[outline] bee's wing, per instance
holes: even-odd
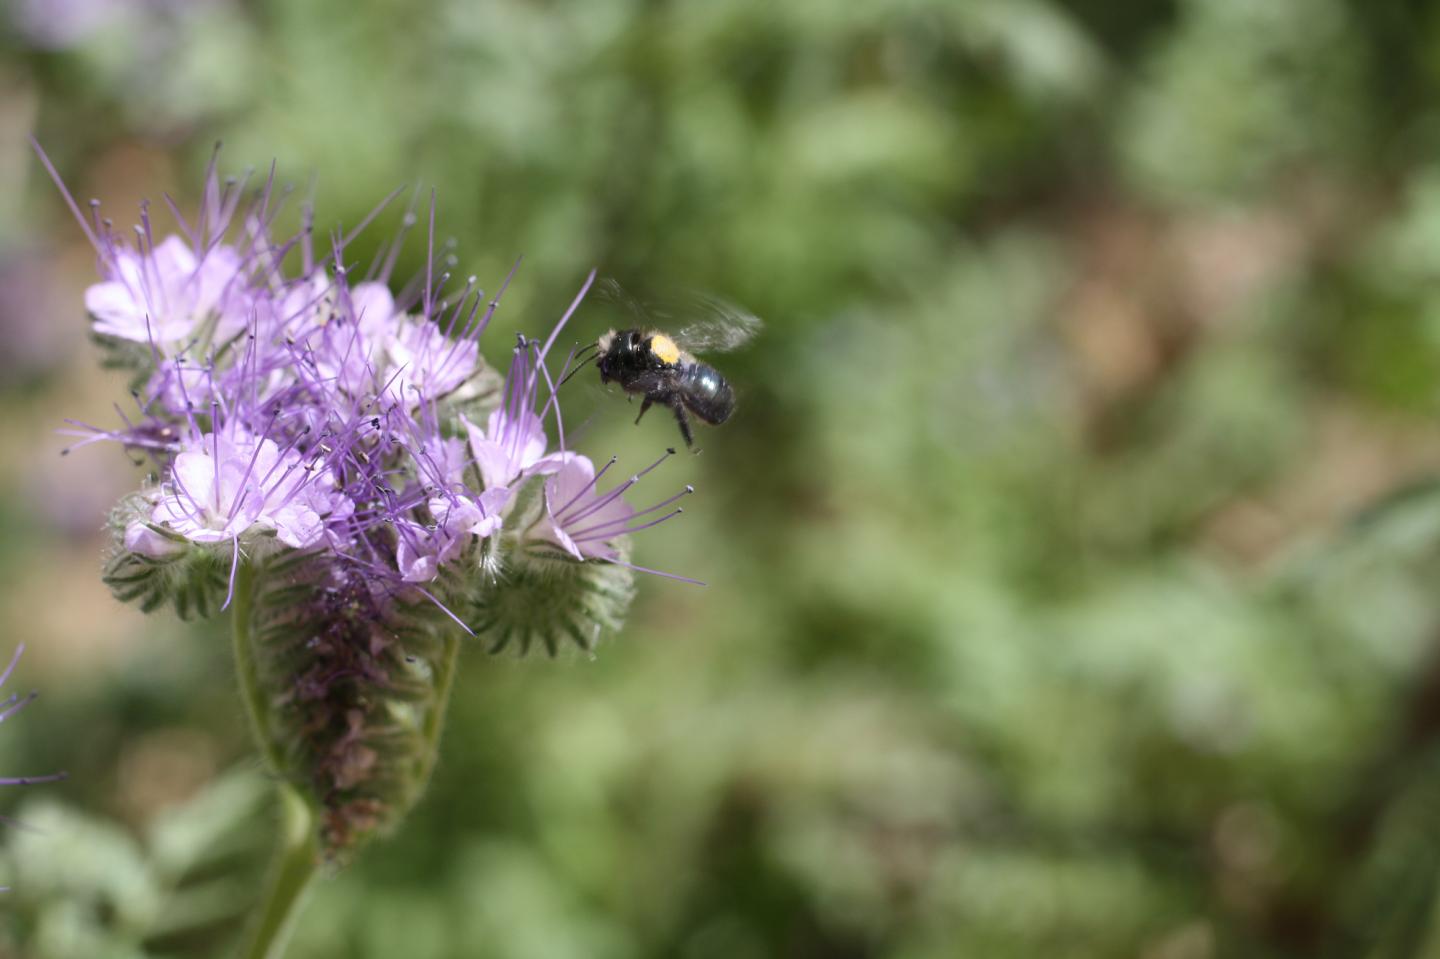
[[[666,330],[681,348],[693,352],[723,352],[737,348],[754,336],[762,326],[762,321],[752,313],[711,294],[690,292],[668,295],[665,299],[642,302],[631,295],[614,278],[604,278],[596,284],[598,298],[633,317],[642,328]]]
[[[678,319],[684,323],[676,331],[674,339],[682,349],[699,353],[728,351],[738,348],[757,334],[763,324],[759,317],[742,308],[710,294],[692,294]]]
[[[598,300],[615,307],[620,311],[633,317],[641,327],[648,328],[656,325],[647,306],[633,296],[614,278],[605,277],[598,280],[595,285],[595,295]]]

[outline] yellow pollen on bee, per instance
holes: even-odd
[[[650,349],[664,364],[675,364],[679,359],[682,352],[673,340],[664,334],[658,333],[651,338]]]

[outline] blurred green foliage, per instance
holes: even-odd
[[[130,196],[193,193],[214,139],[227,166],[277,167],[304,194],[313,172],[320,223],[353,223],[397,184],[433,185],[461,267],[493,286],[519,253],[526,259],[489,342],[548,327],[593,264],[642,296],[678,287],[717,291],[767,318],[764,336],[718,365],[740,386],[742,411],[666,474],[700,488],[684,519],[641,541],[636,561],[708,580],[706,590],[647,579],[629,628],[591,660],[466,656],[434,788],[402,832],[317,892],[293,948],[302,957],[946,957],[1440,955],[1440,433],[1434,426],[1440,377],[1440,11],[1417,0],[1016,0],[459,2],[11,0],[0,59],[0,323],[16,349],[2,362],[0,623],[34,647],[26,678],[45,695],[0,737],[0,771],[70,770],[67,784],[0,793],[7,811],[0,952],[39,959],[222,955],[249,903],[269,832],[219,631],[123,618],[95,582],[105,500],[133,481],[117,450],[58,465],[47,433],[66,414],[104,416],[119,383],[94,384],[81,313],[83,242],[23,143],[32,129],[83,198],[100,194],[118,221]],[[582,448],[641,462],[675,439],[661,416],[631,428],[629,406],[579,380],[566,402]],[[616,320],[592,303],[570,329],[584,340]]]

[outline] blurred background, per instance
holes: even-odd
[[[526,259],[484,349],[503,362],[514,331],[547,331],[593,265],[642,297],[682,288],[718,292],[766,318],[763,337],[716,363],[739,387],[741,411],[656,475],[699,488],[683,518],[639,539],[636,561],[707,580],[707,588],[645,578],[628,628],[589,657],[466,657],[433,789],[400,833],[316,891],[291,952],[296,957],[682,958],[1440,956],[1440,9],[1419,0],[875,0],[868,2],[427,0],[5,0],[0,22],[0,651],[28,644],[14,687],[43,694],[0,732],[0,774],[70,772],[65,784],[0,790],[0,955],[56,959],[218,956],[230,946],[269,852],[270,796],[250,754],[221,624],[189,626],[119,605],[99,582],[104,512],[139,476],[113,447],[58,457],[64,417],[111,423],[124,379],[98,372],[80,301],[94,258],[26,143],[36,135],[75,192],[127,225],[141,197],[192,204],[216,139],[224,172],[269,168],[316,200],[319,224],[353,223],[396,186],[433,186],[461,267],[493,288],[517,254]],[[646,418],[587,378],[568,387],[567,414],[585,452],[641,464],[677,438],[663,414]],[[591,303],[566,334],[591,339],[617,319]],[[395,228],[397,209],[360,241],[358,259]]]

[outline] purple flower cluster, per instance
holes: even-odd
[[[544,343],[521,338],[503,380],[485,364],[478,345],[501,299],[487,299],[473,278],[454,284],[435,259],[433,198],[426,269],[397,294],[389,286],[400,245],[417,220],[413,213],[363,276],[346,258],[355,233],[334,235],[318,250],[310,228],[280,239],[271,231],[284,197],[271,178],[249,197],[240,182],[219,180],[212,164],[198,217],[188,220],[166,199],[178,230],[159,237],[144,206],[133,234],[120,233],[94,209],[88,217],[65,195],[97,251],[102,278],[84,297],[96,338],[116,361],[136,370],[135,408],[116,429],[72,423],[81,443],[114,440],[152,461],[154,478],[123,516],[122,547],[138,558],[162,562],[186,551],[209,550],[226,562],[232,592],[236,567],[286,548],[322,555],[383,588],[429,592],[424,584],[483,575],[492,582],[517,554],[626,565],[620,538],[676,515],[675,496],[638,511],[622,498],[648,469],[608,489],[599,486],[614,460],[599,469],[586,456],[566,448],[555,387],[567,370],[552,375],[546,361],[551,346],[589,288],[593,273]],[[546,435],[547,419],[556,427],[558,447]]]

